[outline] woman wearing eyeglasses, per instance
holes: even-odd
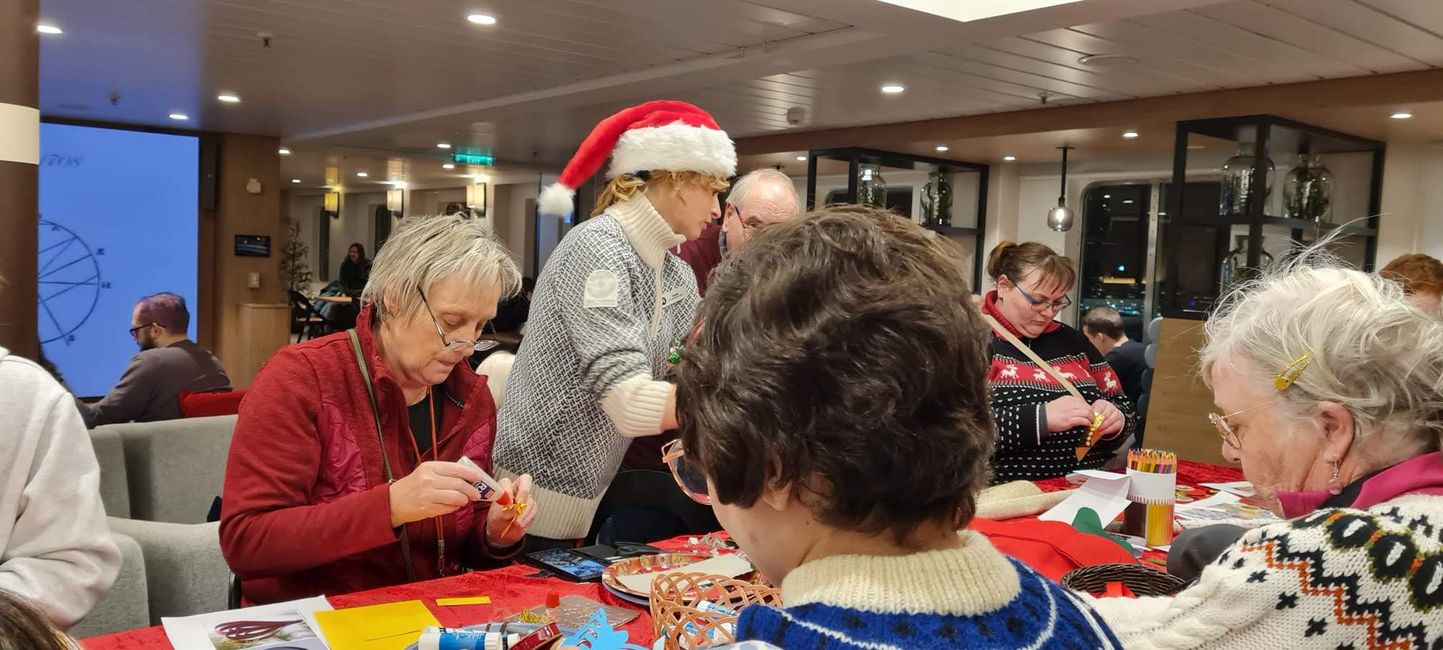
[[[511,506],[493,505],[476,491],[481,473],[458,462],[463,456],[489,471],[497,414],[484,377],[476,375],[464,360],[491,342],[477,340],[501,297],[517,292],[521,276],[505,247],[478,222],[455,215],[405,219],[375,258],[356,329],[281,349],[262,367],[240,409],[227,462],[220,532],[222,549],[248,603],[266,603],[322,594],[332,595],[439,577],[497,563],[515,554],[537,509],[532,507],[528,474],[500,482]]]
[[[1342,268],[1311,267],[1303,260],[1263,278],[1244,293],[1228,297],[1206,324],[1206,340],[1200,352],[1202,375],[1210,383],[1218,411],[1211,418],[1223,440],[1223,456],[1238,463],[1262,500],[1287,521],[1247,531],[1229,526],[1209,526],[1179,537],[1169,555],[1169,571],[1184,557],[1203,566],[1195,584],[1171,598],[1146,598],[1097,603],[1129,648],[1259,648],[1284,646],[1315,648],[1443,648],[1443,494],[1443,322],[1408,302],[1400,286],[1373,274]],[[1216,546],[1204,549],[1192,533],[1204,531]]]
[[[1072,302],[1066,297],[1076,278],[1072,261],[1038,242],[1002,242],[989,254],[987,272],[997,287],[983,298],[982,311],[993,331],[990,352],[989,387],[1000,436],[992,461],[994,481],[1033,480],[1062,476],[1077,469],[1101,467],[1128,438],[1136,418],[1115,372],[1082,332],[1053,319]]]

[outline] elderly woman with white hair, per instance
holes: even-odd
[[[1246,531],[1221,529],[1210,537],[1229,537],[1193,585],[1171,598],[1099,600],[1096,605],[1125,645],[1140,648],[1272,648],[1290,645],[1313,648],[1443,648],[1443,463],[1439,451],[1443,420],[1443,323],[1410,304],[1397,284],[1361,271],[1311,266],[1305,258],[1230,297],[1207,323],[1201,363],[1219,411],[1210,417],[1223,440],[1223,455],[1240,464],[1259,495],[1288,521]],[[1181,538],[1172,554],[1196,552]]]
[[[220,533],[222,549],[248,603],[272,602],[322,594],[337,594],[451,575],[508,559],[517,551],[536,509],[531,506],[529,474],[501,480],[497,494],[480,494],[481,470],[459,462],[463,457],[490,470],[497,411],[485,381],[465,363],[502,296],[516,293],[521,275],[503,244],[476,222],[456,215],[405,219],[376,256],[355,329],[282,349],[261,369],[241,406],[227,463]]]

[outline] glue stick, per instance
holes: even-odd
[[[477,464],[466,456],[461,456],[457,463],[475,470],[481,474],[481,480],[473,485],[478,491],[483,500],[488,500],[494,493],[494,502],[499,505],[504,506],[510,505],[512,501],[512,496],[502,489],[498,482]]]
[[[435,627],[427,627],[422,633],[417,644],[418,650],[503,650],[520,641],[520,636],[516,634],[507,634],[503,632]]]

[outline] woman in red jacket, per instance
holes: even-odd
[[[249,603],[272,602],[320,594],[338,594],[457,574],[468,568],[495,564],[514,555],[533,517],[528,474],[500,484],[514,505],[501,508],[474,488],[482,474],[457,462],[463,455],[489,471],[497,414],[485,381],[466,365],[485,322],[494,316],[498,299],[516,292],[521,275],[502,244],[473,220],[450,216],[409,219],[402,223],[376,257],[355,330],[283,348],[262,368],[241,405],[227,464],[220,535],[223,552]]]

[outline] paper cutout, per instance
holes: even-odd
[[[598,609],[585,625],[561,642],[562,647],[575,647],[591,650],[648,650],[643,647],[628,643],[628,635],[623,631],[615,630],[609,622],[604,609]]]
[[[1071,525],[1081,508],[1090,508],[1096,512],[1102,525],[1105,526],[1119,516],[1129,503],[1127,497],[1131,479],[1124,475],[1114,475],[1110,478],[1093,475],[1068,498],[1042,514],[1038,518],[1045,521],[1056,521]]]
[[[617,580],[628,589],[638,593],[650,594],[652,583],[657,577],[671,574],[692,573],[700,573],[734,578],[753,571],[752,564],[739,554],[728,554],[715,557],[695,563],[659,572],[617,576]]]
[[[441,625],[421,600],[409,600],[400,602],[316,613],[316,618],[332,650],[402,650],[417,640],[426,627]]]
[[[437,598],[436,604],[443,607],[450,606],[479,605],[490,604],[491,598],[484,596],[477,597]]]

